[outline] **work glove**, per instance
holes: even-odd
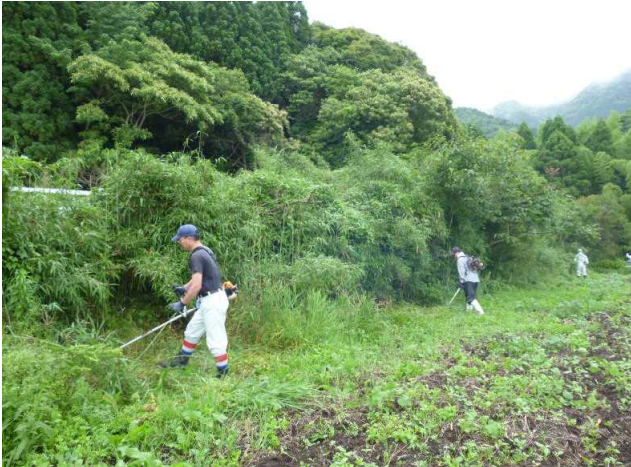
[[[169,307],[171,311],[176,312],[174,313],[182,314],[185,308],[185,306],[179,299],[178,301],[171,304],[170,305]]]
[[[222,288],[223,288],[227,296],[227,297],[232,298],[237,295],[237,291],[238,285],[234,284],[233,284],[229,281],[227,281],[222,284]]]
[[[181,298],[186,294],[187,290],[185,286],[173,286],[172,289],[174,293],[175,293],[177,297]]]
[[[462,289],[464,289],[464,283],[460,281],[458,281],[457,284],[457,288]]]

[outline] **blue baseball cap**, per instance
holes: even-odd
[[[180,226],[176,234],[172,239],[173,242],[177,242],[180,238],[185,237],[195,237],[199,238],[199,231],[194,225],[190,224],[186,224],[181,226]]]

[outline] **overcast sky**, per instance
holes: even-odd
[[[511,100],[530,105],[546,105],[570,99],[592,82],[610,79],[631,68],[631,0],[568,1],[564,0],[431,0],[406,1],[306,0],[305,4],[311,21],[320,21],[336,28],[357,27],[379,35],[389,41],[401,43],[415,51],[423,61],[431,75],[435,76],[441,89],[452,98],[455,107],[469,106],[487,111],[500,102]]]

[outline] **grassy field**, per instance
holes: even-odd
[[[339,307],[313,297],[311,308],[300,311],[302,321],[282,315],[277,331],[296,335],[285,349],[231,343],[231,376],[216,381],[208,352],[201,348],[186,370],[159,371],[154,362],[174,355],[181,338],[181,328],[175,327],[121,355],[112,344],[114,336],[83,328],[70,329],[58,342],[5,334],[3,344],[3,465],[128,465],[132,466],[313,465],[358,466],[379,465],[446,466],[481,465],[631,465],[631,277],[628,273],[593,274],[586,280],[573,279],[533,289],[507,289],[480,296],[487,313],[484,317],[465,312],[463,306],[425,308],[402,306],[380,308],[349,302]],[[309,326],[308,335],[294,327]]]

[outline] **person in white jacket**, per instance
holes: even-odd
[[[451,251],[452,256],[456,259],[459,278],[459,285],[464,290],[466,302],[466,308],[468,311],[474,309],[478,315],[484,315],[484,311],[477,299],[477,291],[480,281],[479,276],[477,271],[470,269],[468,265],[470,257],[466,255],[459,247],[453,247]]]
[[[587,277],[587,266],[589,263],[588,257],[584,254],[582,249],[578,249],[578,252],[574,259],[577,269],[577,277]]]

